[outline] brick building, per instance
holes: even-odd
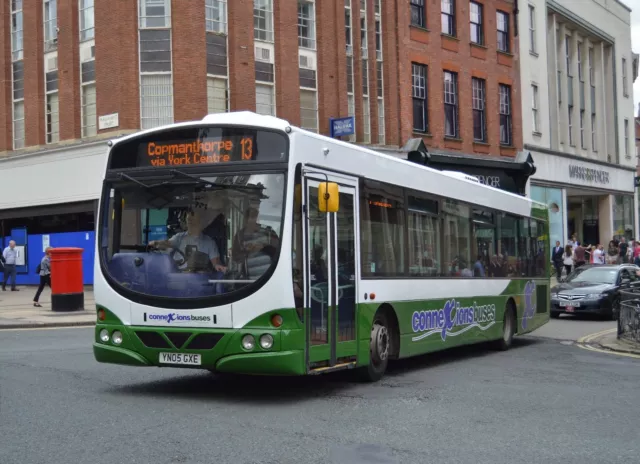
[[[211,112],[246,110],[275,115],[307,129],[329,135],[330,118],[355,116],[355,133],[349,140],[403,156],[401,148],[411,138],[423,139],[435,167],[465,170],[496,186],[523,193],[527,174],[522,149],[517,21],[513,1],[423,0],[5,0],[0,2],[0,63],[3,70],[0,102],[0,236],[7,236],[16,228],[26,228],[29,234],[93,230],[94,204],[99,195],[106,139],[172,122],[199,119]]]

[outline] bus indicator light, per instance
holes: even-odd
[[[99,309],[97,312],[97,316],[98,320],[103,321],[104,321],[106,317],[105,312],[103,309]]]
[[[271,322],[274,327],[276,327],[276,328],[281,326],[283,322],[283,317],[278,314],[274,314],[271,319]]]

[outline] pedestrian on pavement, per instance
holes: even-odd
[[[593,251],[592,255],[593,257],[593,264],[597,264],[596,265],[605,263],[604,258],[604,254],[603,247],[602,245],[598,243]]]
[[[40,283],[33,301],[35,307],[42,307],[39,303],[39,298],[46,284],[51,288],[50,267],[50,256],[52,247],[47,247],[45,250],[45,255],[42,259],[39,267]]]
[[[618,264],[622,264],[627,262],[628,249],[628,245],[625,240],[625,236],[620,238],[619,251]]]
[[[10,240],[8,248],[7,246],[3,251],[3,257],[5,262],[4,267],[4,277],[2,289],[4,291],[6,291],[6,286],[8,282],[9,278],[11,278],[11,291],[19,291],[16,288],[16,266],[18,251],[16,248],[16,244],[14,240]]]
[[[571,244],[567,244],[563,255],[563,262],[567,276],[571,273],[574,263],[574,253],[573,248]]]
[[[564,251],[561,245],[560,241],[556,241],[556,245],[553,251],[552,257],[552,261],[556,271],[556,275],[557,283],[561,281],[562,268],[563,262],[563,255]]]
[[[586,262],[586,255],[587,247],[586,247],[581,244],[579,244],[574,250],[573,252],[574,254],[573,258],[574,262],[574,269],[579,267],[585,264]]]
[[[616,264],[619,252],[618,248],[616,245],[614,240],[611,240],[609,243],[608,249],[606,253],[606,264]]]

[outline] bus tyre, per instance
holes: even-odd
[[[381,311],[375,315],[370,334],[369,355],[369,362],[367,366],[361,369],[361,373],[364,380],[370,382],[375,382],[379,380],[384,376],[388,363],[390,351],[390,339],[389,324],[385,313]]]
[[[516,315],[514,307],[511,303],[507,303],[503,319],[503,327],[502,336],[497,342],[497,348],[503,351],[507,350],[511,347],[516,328]]]

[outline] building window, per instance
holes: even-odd
[[[531,87],[532,91],[532,115],[533,133],[540,133],[539,120],[539,103],[538,86],[533,83]]]
[[[486,129],[486,82],[484,79],[476,78],[472,78],[472,98],[473,120],[473,127],[474,141],[483,142],[487,142]]]
[[[12,61],[23,60],[23,21],[22,0],[16,0],[11,2],[11,37],[12,57]]]
[[[139,0],[140,10],[139,24],[141,29],[154,28],[167,28],[171,26],[171,0]]]
[[[361,51],[363,56],[366,56],[368,52],[367,26],[366,17],[361,17],[360,21],[361,23],[360,31],[361,37]]]
[[[441,21],[442,33],[452,36],[456,37],[455,16],[455,0],[441,0]]]
[[[572,52],[571,54],[570,36],[566,36],[565,39],[565,54],[566,58],[567,76],[572,78],[571,61],[572,56],[571,58]]]
[[[595,86],[594,63],[594,50],[591,46],[588,51],[588,60],[589,74],[590,84],[592,87]]]
[[[300,94],[301,116],[301,128],[318,133],[318,110],[317,93],[315,90],[301,89]]]
[[[501,11],[497,11],[497,48],[499,51],[508,53],[510,51],[509,34],[509,15],[506,13]]]
[[[475,2],[470,2],[470,36],[471,42],[477,44],[482,45],[484,44],[483,27],[483,9],[482,5]]]
[[[625,58],[622,58],[622,82],[623,96],[628,97],[629,95],[628,88],[627,67],[627,63]]]
[[[229,110],[228,104],[229,100],[228,95],[228,79],[219,77],[209,76],[207,78],[207,93],[208,113],[210,114],[228,112]]]
[[[273,85],[267,84],[260,84],[256,83],[256,112],[259,114],[266,115],[275,116],[275,90]]]
[[[148,129],[168,124],[173,123],[173,92],[172,69],[171,30],[171,0],[140,0],[139,36],[140,86],[140,105],[141,129]]]
[[[513,144],[512,133],[512,124],[511,101],[511,88],[509,85],[499,84],[499,104],[500,126],[500,144],[503,145],[510,146]]]
[[[386,142],[385,137],[385,125],[384,106],[384,102],[383,98],[378,97],[378,143],[381,145],[385,145]]]
[[[346,47],[347,55],[352,55],[352,33],[351,14],[351,10],[348,4],[345,2],[345,33]]]
[[[254,39],[256,40],[268,42],[273,42],[274,29],[273,28],[273,4],[272,0],[254,0]]]
[[[629,120],[625,118],[624,123],[624,135],[625,139],[624,140],[625,146],[624,148],[626,157],[629,157],[629,135],[630,137],[629,130]]]
[[[411,10],[411,24],[420,27],[426,28],[426,14],[424,2],[426,0],[411,0],[410,4]]]
[[[573,125],[573,120],[572,116],[573,112],[573,108],[572,106],[568,106],[568,122],[569,138],[569,142],[570,146],[575,146],[573,138],[573,129],[572,131]]]
[[[148,129],[172,123],[173,121],[173,107],[172,76],[169,74],[141,74],[141,129]]]
[[[226,7],[227,0],[206,0],[205,7],[205,19],[206,31],[216,33],[227,34]]]
[[[50,62],[55,63],[55,69],[48,70],[45,74],[46,106],[46,143],[55,143],[59,141],[59,107],[58,84],[57,58],[51,58],[47,61]]]
[[[362,94],[364,95],[368,95],[368,89],[369,91],[368,84],[368,61],[366,58],[362,58]]]
[[[591,118],[591,143],[593,152],[597,152],[597,148],[596,129],[596,115],[592,113]]]
[[[381,23],[380,19],[376,19],[375,24],[375,31],[376,53],[376,59],[380,61],[380,60],[384,59],[382,57],[382,38]]]
[[[80,42],[93,39],[95,35],[94,12],[94,0],[79,0],[79,18]]]
[[[368,96],[363,96],[363,143],[367,144],[371,144],[370,109],[370,100]]]
[[[56,0],[44,0],[43,5],[44,9],[44,13],[43,17],[44,21],[44,49],[45,53],[57,49],[57,4]]]
[[[530,53],[537,53],[536,35],[535,20],[535,8],[532,4],[528,6],[529,14],[529,29]]]
[[[413,109],[413,130],[417,132],[428,133],[428,117],[427,94],[427,65],[412,63],[412,87]]]
[[[312,49],[316,49],[315,32],[315,15],[313,2],[299,0],[298,5],[298,32],[299,46],[303,48]]]
[[[354,126],[356,121],[355,114],[355,98],[353,94],[349,94],[347,95],[348,103],[348,113],[347,111],[348,116],[350,116],[354,118]],[[348,141],[353,142],[357,141],[356,140],[356,133],[352,134],[347,137]]]
[[[16,0],[11,2],[11,49],[12,65],[11,69],[12,75],[13,127],[13,150],[24,148],[25,144],[25,122],[24,99],[24,74],[23,53],[23,23],[22,0]]]
[[[580,135],[581,147],[582,149],[586,149],[586,143],[584,135],[584,117],[585,111],[581,109],[580,114]]]
[[[97,135],[96,89],[95,72],[95,59],[90,51],[87,57],[83,57],[84,50],[93,50],[91,43],[82,45],[80,50],[81,60],[81,74],[80,78],[81,82],[81,118],[82,122],[81,133],[82,137],[90,137]]]
[[[380,15],[381,11],[381,0],[374,0],[374,12],[376,15]]]
[[[578,42],[577,47],[577,61],[578,67],[579,81],[584,83],[584,79],[582,65],[582,42]]]
[[[458,97],[457,92],[458,88],[457,83],[457,73],[446,71],[444,73],[444,101],[445,123],[445,137],[459,138],[458,125]]]

